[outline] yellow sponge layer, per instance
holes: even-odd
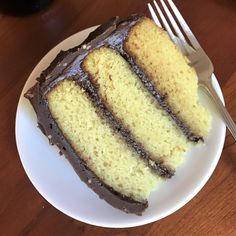
[[[89,167],[98,177],[115,190],[138,201],[143,201],[147,199],[151,191],[159,181],[159,177],[153,174],[136,153],[134,153],[120,137],[118,134],[114,134],[111,128],[107,125],[106,121],[100,118],[91,102],[87,97],[86,93],[73,81],[69,80],[63,80],[55,88],[48,93],[47,97],[50,111],[63,133],[72,145],[74,149],[82,159],[86,162]]]
[[[90,53],[83,62],[83,67],[90,75],[92,81],[98,85],[98,92],[115,116],[119,118],[127,129],[130,131],[137,141],[141,143],[145,150],[149,151],[156,159],[160,158],[164,160],[164,163],[175,169],[182,161],[188,145],[186,138],[175,124],[163,110],[159,106],[157,102],[144,87],[137,76],[133,73],[125,59],[113,49],[103,47]]]
[[[143,69],[155,86],[163,95],[167,94],[168,102],[174,112],[190,127],[192,131],[201,136],[205,137],[208,133],[210,125],[210,116],[206,109],[201,105],[199,104],[197,91],[198,83],[198,79],[194,69],[188,65],[188,61],[170,39],[165,31],[157,27],[154,22],[147,18],[146,18],[135,25],[129,33],[125,45],[125,49],[135,60],[138,65]]]

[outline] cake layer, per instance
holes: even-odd
[[[97,113],[92,103],[87,97],[87,95],[83,89],[75,82],[71,80],[63,80],[52,90],[48,93],[47,97],[50,111],[53,117],[66,138],[80,157],[87,165],[104,183],[123,195],[131,198],[137,201],[144,202],[146,201],[151,191],[156,185],[159,178],[154,174],[151,171],[140,158],[110,127]]]
[[[98,89],[98,94],[105,102],[109,108],[114,114],[132,134],[138,142],[142,144],[145,150],[151,153],[156,160],[162,160],[164,164],[174,169],[181,163],[188,146],[187,140],[181,131],[169,117],[167,113],[162,109],[152,95],[148,92],[139,79],[132,71],[129,65],[123,57],[113,49],[102,47],[90,53],[83,62],[83,68],[90,76],[90,78]]]
[[[161,94],[165,96],[167,102],[170,106],[172,111],[190,128],[192,132],[200,136],[204,137],[208,134],[210,125],[210,117],[208,111],[200,104],[199,104],[197,91],[198,89],[198,79],[194,69],[190,67],[188,61],[170,39],[165,31],[157,27],[154,22],[147,18],[145,18],[135,25],[130,31],[125,42],[124,47],[125,51],[133,58],[135,62],[145,73],[156,89]]]

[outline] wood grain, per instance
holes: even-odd
[[[224,149],[217,167],[209,181],[194,199],[175,213],[161,220],[151,224],[128,229],[108,229],[100,227],[91,226],[72,219],[57,210],[44,200],[30,182],[24,171],[19,158],[15,142],[15,114],[20,93],[27,78],[39,60],[55,45],[72,34],[90,26],[100,24],[115,15],[124,17],[137,12],[147,12],[146,1],[142,0],[89,0],[85,1],[79,0],[57,0],[45,9],[32,15],[24,17],[17,17],[7,16],[0,13],[0,131],[0,146],[1,150],[0,167],[0,235],[117,235],[236,235],[236,189],[235,180],[236,174],[235,170],[236,162],[236,144],[232,137],[227,133]],[[226,105],[234,120],[236,120],[236,12],[236,2],[232,0],[206,0],[192,1],[176,0],[175,2],[213,62],[216,74],[225,96]]]

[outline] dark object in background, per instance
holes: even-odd
[[[0,12],[4,14],[18,16],[22,16],[32,14],[42,9],[50,4],[53,0],[0,0]]]

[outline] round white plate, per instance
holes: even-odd
[[[98,226],[118,228],[138,226],[156,221],[171,214],[183,206],[195,196],[206,183],[213,172],[217,164],[221,154],[225,138],[225,126],[215,111],[213,105],[203,93],[200,93],[200,99],[211,112],[213,118],[211,132],[204,144],[196,147],[191,147],[186,157],[186,161],[181,167],[177,169],[176,174],[172,179],[166,181],[159,186],[157,190],[152,193],[149,199],[149,206],[142,216],[138,216],[124,213],[112,207],[103,200],[99,199],[97,195],[80,180],[69,163],[64,157],[59,155],[58,149],[54,146],[50,146],[48,140],[37,127],[37,119],[32,107],[27,99],[23,97],[24,93],[35,83],[35,79],[40,75],[41,71],[45,69],[58,53],[61,49],[65,50],[80,44],[95,27],[92,27],[76,34],[66,39],[55,47],[40,61],[31,74],[28,79],[21,94],[17,110],[16,119],[16,141],[21,161],[26,172],[33,185],[46,200],[59,210],[77,220]],[[214,78],[214,84],[218,93],[223,100],[221,90],[215,77]]]

